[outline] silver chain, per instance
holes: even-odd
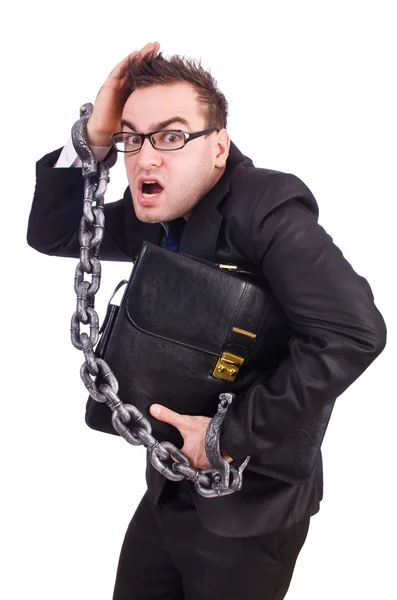
[[[84,204],[79,233],[80,251],[80,259],[75,271],[74,287],[77,298],[77,306],[71,320],[71,341],[75,348],[83,351],[85,359],[80,371],[80,376],[90,395],[95,401],[107,404],[112,412],[112,425],[119,435],[132,445],[144,445],[149,454],[150,461],[154,468],[171,481],[180,481],[185,478],[193,482],[197,491],[204,497],[218,497],[240,490],[242,485],[242,473],[250,459],[249,455],[238,468],[229,464],[220,452],[219,440],[223,421],[228,407],[235,397],[232,393],[222,393],[219,397],[218,411],[208,424],[205,442],[207,456],[213,468],[197,469],[191,466],[187,457],[173,444],[166,441],[160,442],[151,435],[152,428],[148,419],[132,404],[124,404],[118,395],[119,384],[112,370],[104,360],[95,356],[94,349],[99,337],[99,319],[94,307],[96,294],[100,286],[101,270],[99,251],[103,237],[105,224],[104,207],[104,196],[109,180],[109,170],[116,162],[117,152],[114,146],[104,161],[97,161],[86,140],[86,128],[87,122],[93,111],[93,104],[87,103],[80,108],[80,119],[72,126],[72,140],[76,151],[82,162],[82,172],[84,180]],[[99,385],[98,389],[93,378],[100,373],[106,382]],[[89,334],[80,331],[81,324],[89,326]],[[169,467],[166,462],[171,456],[178,460]],[[84,280],[84,273],[91,275],[91,281]]]

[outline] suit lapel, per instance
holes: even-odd
[[[225,171],[220,180],[198,204],[194,209],[187,222],[181,238],[179,251],[183,253],[215,262],[216,247],[219,231],[223,218],[217,209],[218,205],[228,192],[230,184],[230,176],[224,179]]]
[[[180,243],[180,252],[214,262],[216,261],[216,251],[219,232],[223,219],[223,217],[217,208],[220,203],[229,192],[231,175],[238,164],[246,162],[247,166],[252,166],[252,161],[243,155],[235,145],[231,142],[230,149],[225,171],[219,181],[195,207],[184,229]]]

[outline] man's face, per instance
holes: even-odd
[[[152,223],[172,220],[191,212],[194,207],[218,181],[224,171],[230,143],[227,132],[224,128],[218,134],[215,130],[209,137],[202,136],[187,143],[183,148],[173,151],[164,151],[153,149],[149,139],[145,139],[142,149],[135,153],[124,153],[125,165],[135,212],[139,220]],[[196,92],[192,86],[186,83],[176,83],[164,85],[155,85],[145,88],[136,89],[129,97],[123,109],[122,118],[122,132],[148,133],[161,129],[179,129],[189,133],[197,132],[206,129],[204,118],[201,114]],[[142,181],[149,181],[154,178],[160,183],[162,190],[151,198],[145,197],[142,188]],[[173,122],[165,126],[160,124],[175,118]]]

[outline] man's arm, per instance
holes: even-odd
[[[60,156],[62,148],[45,156],[37,162],[36,168],[37,178],[36,187],[28,225],[27,240],[28,244],[37,250],[46,254],[76,258],[80,256],[79,235],[79,228],[83,210],[83,197],[84,183],[80,169],[60,168],[53,168]],[[97,96],[92,114],[87,123],[86,134],[87,141],[90,146],[112,146],[112,133],[120,130],[120,122],[123,106],[131,92],[128,82],[128,61],[134,58],[144,57],[147,53],[158,54],[160,46],[158,42],[146,44],[140,51],[134,51],[117,64],[101,87]],[[105,230],[100,249],[102,259],[107,260],[128,261],[132,260],[128,253],[125,227],[124,200],[105,205]],[[131,230],[128,235],[134,235]]]
[[[80,223],[83,213],[84,181],[81,168],[53,168],[63,149],[59,149],[46,155],[36,163],[36,186],[28,224],[27,241],[30,246],[39,251],[46,254],[67,257],[79,258],[80,254],[79,231]],[[104,205],[105,227],[103,240],[100,248],[102,260],[131,261],[128,251],[125,233],[124,204],[122,200]]]
[[[272,376],[264,377],[245,393],[237,397],[228,409],[220,439],[221,447],[236,460],[281,448],[304,427],[321,419],[321,415],[365,370],[382,351],[386,343],[386,327],[382,316],[376,307],[371,289],[367,281],[356,273],[328,234],[317,222],[317,217],[303,206],[297,197],[273,204],[278,207],[266,215],[266,202],[260,198],[253,215],[250,238],[247,242],[252,260],[261,266],[294,331],[289,344],[289,353]]]

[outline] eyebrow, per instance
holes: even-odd
[[[152,124],[151,131],[161,130],[167,127],[171,124],[177,122],[182,124],[190,128],[190,125],[188,121],[182,117],[176,116],[169,119],[162,121],[158,123]],[[129,127],[132,131],[137,132],[137,129],[134,124],[125,119],[121,119],[121,126],[125,126]]]

